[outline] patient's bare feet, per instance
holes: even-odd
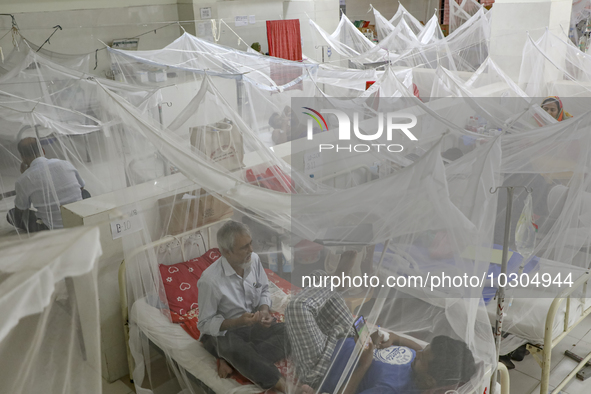
[[[308,385],[296,385],[295,389],[292,394],[315,394],[315,391]],[[287,384],[284,378],[282,376],[274,387],[275,391],[277,392],[284,393],[288,393],[288,389]]]
[[[223,359],[219,359],[218,376],[223,379],[229,377],[233,372],[233,368]]]
[[[314,394],[315,392],[313,388],[308,385],[301,385],[296,388],[295,394]]]

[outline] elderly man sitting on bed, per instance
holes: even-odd
[[[244,376],[265,390],[273,388],[282,392],[286,392],[286,383],[274,363],[286,357],[285,328],[284,323],[276,323],[269,313],[271,301],[268,289],[268,279],[257,254],[253,253],[251,236],[248,228],[242,223],[229,221],[217,232],[217,241],[222,257],[205,270],[198,282],[199,298],[199,307],[198,328],[202,334],[201,340],[205,348],[213,355],[220,359],[219,376],[225,379],[232,371],[232,366]]]

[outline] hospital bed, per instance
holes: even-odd
[[[588,285],[591,275],[591,270],[579,270],[578,274],[572,277],[573,286],[568,286],[553,298],[543,291],[528,293],[528,298],[516,298],[510,299],[507,295],[504,303],[512,305],[506,310],[503,322],[503,327],[509,327],[508,332],[518,337],[518,342],[514,342],[509,352],[526,343],[528,349],[540,366],[542,370],[540,394],[548,394],[551,363],[551,352],[567,335],[591,313],[591,289]],[[557,394],[569,383],[591,358],[590,352],[551,393]],[[494,326],[497,316],[497,304],[494,299],[488,302],[486,308],[492,326]],[[394,274],[391,268],[383,267],[380,271],[382,275]],[[414,294],[418,290],[410,288],[400,289],[405,293]],[[406,260],[413,260],[412,253],[401,252]],[[429,299],[429,303],[436,303],[438,299],[444,299],[445,293],[438,298],[434,297]],[[526,314],[511,314],[512,310],[529,312]],[[537,260],[551,266],[552,261],[544,259]],[[418,262],[412,261],[411,266]],[[501,354],[508,353],[502,350]]]
[[[201,343],[190,336],[180,325],[172,323],[158,308],[158,297],[154,295],[148,295],[137,300],[131,307],[131,311],[128,310],[126,281],[126,264],[123,260],[119,272],[119,280],[122,311],[130,374],[131,379],[134,363],[128,344],[130,323],[136,325],[144,337],[161,352],[169,356],[171,361],[186,371],[189,379],[207,393],[255,393],[261,391],[255,385],[243,385],[233,379],[222,379],[218,377],[216,359],[204,349]],[[212,228],[221,224],[224,220],[200,227],[175,236],[168,236],[134,250],[127,258],[128,261],[139,254],[149,250],[163,250],[173,248],[179,248],[181,261],[186,261],[197,256],[190,256],[185,254],[185,245],[190,238],[199,233],[205,243],[205,250],[211,250]],[[283,311],[290,297],[270,279],[269,284],[274,310]],[[509,375],[504,365],[498,364],[501,375],[502,394],[509,394]],[[491,372],[489,367],[485,374],[483,382],[487,382]]]
[[[161,311],[158,307],[159,301],[157,295],[147,295],[135,301],[128,311],[126,273],[126,264],[123,260],[119,270],[119,281],[122,313],[130,374],[130,378],[133,378],[134,361],[129,346],[129,330],[131,324],[135,324],[146,339],[161,352],[169,356],[176,365],[184,369],[192,382],[208,393],[248,392],[252,393],[261,392],[255,385],[243,385],[233,379],[222,379],[218,377],[216,359],[203,347],[201,343],[186,333],[180,325],[172,323]],[[175,236],[166,236],[161,239],[136,249],[127,257],[128,261],[139,254],[151,250],[165,250],[178,249],[181,261],[186,261],[199,256],[186,254],[186,242],[197,234],[203,241],[206,247],[201,252],[211,249],[212,227],[217,227],[228,219],[220,220]],[[284,306],[286,302],[286,296],[271,279],[269,287],[274,308]]]

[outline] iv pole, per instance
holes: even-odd
[[[496,295],[497,301],[497,311],[494,335],[496,350],[496,358],[497,364],[494,365],[492,375],[491,373],[490,393],[495,394],[496,388],[498,370],[497,366],[500,355],[500,351],[502,328],[505,304],[505,286],[502,286],[498,280],[498,290]],[[529,195],[533,190],[524,186],[500,186],[490,190],[491,195],[503,188],[507,190],[507,204],[505,222],[504,237],[502,254],[501,275],[506,275],[508,259],[507,260],[510,229],[510,224],[512,211],[513,197],[515,188],[524,188]]]

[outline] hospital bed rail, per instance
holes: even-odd
[[[534,357],[542,369],[542,375],[540,389],[540,394],[545,394],[549,392],[549,385],[551,362],[551,351],[555,347],[580,323],[591,314],[591,305],[587,305],[586,295],[588,282],[591,278],[591,272],[588,271],[577,279],[572,286],[564,290],[555,297],[549,309],[546,320],[544,338],[544,346],[541,348],[528,344],[527,348]],[[583,294],[580,301],[583,306],[580,317],[571,325],[569,324],[570,312],[571,295],[582,286]],[[550,394],[557,394],[569,383],[591,358],[591,351],[583,359],[562,381]],[[566,300],[566,312],[564,318],[563,332],[553,339],[553,324],[561,305]]]

